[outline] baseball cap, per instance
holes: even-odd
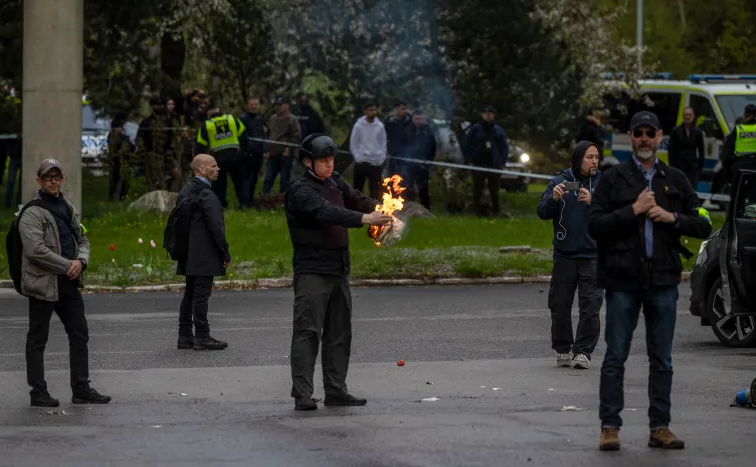
[[[493,105],[489,105],[484,108],[484,113],[487,112],[493,113],[495,114],[497,113],[495,107],[491,106]]]
[[[62,175],[63,173],[62,166],[57,160],[53,159],[46,159],[41,162],[38,168],[37,172],[37,176],[41,176],[44,175],[53,169],[58,169]]]
[[[747,104],[744,110],[744,114],[756,115],[756,105],[752,104]]]
[[[275,99],[274,103],[277,105],[286,103],[286,100],[284,96],[277,96]]]
[[[649,126],[656,130],[660,129],[660,123],[658,117],[654,113],[647,111],[639,111],[633,115],[630,124],[630,129],[633,130],[641,126]]]

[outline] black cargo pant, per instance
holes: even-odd
[[[322,365],[325,395],[340,396],[347,394],[346,378],[350,359],[352,334],[351,323],[352,302],[348,275],[341,276],[313,274],[299,274],[294,277],[294,294],[295,292],[293,330],[290,360],[293,384],[291,394],[295,398],[308,398],[312,396],[314,389],[313,377],[322,333]]]
[[[600,309],[603,303],[603,290],[597,287],[595,278],[596,266],[596,259],[575,259],[561,257],[554,255],[553,268],[548,300],[548,305],[551,312],[551,325],[552,347],[557,353],[569,353],[570,349],[575,354],[583,354],[590,358],[597,344],[600,333]],[[579,318],[576,335],[573,340],[572,318],[571,313],[576,288],[578,292]]]
[[[88,342],[89,338],[84,303],[77,285],[79,281],[73,281],[62,275],[58,279],[58,302],[45,301],[29,297],[29,330],[27,336],[26,347],[27,381],[33,392],[47,390],[44,367],[44,352],[48,341],[50,320],[54,311],[58,315],[68,336],[69,344],[70,372],[70,383],[74,392],[87,387],[89,383],[88,348]]]
[[[192,325],[194,325],[194,336],[201,339],[209,337],[209,324],[207,319],[208,309],[208,304],[212,291],[214,277],[210,276],[187,276],[184,294],[180,307],[179,326],[179,337],[192,337]]]

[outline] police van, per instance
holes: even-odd
[[[637,111],[646,110],[654,112],[659,117],[664,137],[658,149],[658,157],[668,164],[668,149],[669,135],[674,127],[682,124],[684,107],[691,106],[696,114],[695,125],[704,130],[705,166],[696,190],[700,193],[719,194],[725,193],[727,183],[720,159],[720,152],[726,137],[733,129],[736,119],[741,117],[746,104],[756,104],[756,75],[691,75],[688,80],[673,80],[670,73],[660,73],[653,79],[639,80],[640,95],[633,98],[621,88],[626,87],[611,74],[604,75],[612,91],[604,97],[605,105],[609,112],[604,121],[612,129],[605,132],[604,161],[604,167],[628,160],[632,154],[628,133],[630,117]]]

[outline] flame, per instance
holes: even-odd
[[[403,207],[404,199],[398,195],[407,189],[401,186],[402,178],[397,174],[383,180],[383,185],[387,190],[382,196],[382,205],[376,206],[376,210],[388,215],[392,215],[396,211],[400,211]],[[380,245],[380,242],[375,241],[385,229],[391,226],[369,226],[368,233],[376,245]]]

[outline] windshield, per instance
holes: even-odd
[[[756,105],[756,93],[752,94],[734,95],[717,95],[716,100],[720,108],[730,130],[734,127],[735,121],[738,117],[742,117],[746,105],[751,104]]]

